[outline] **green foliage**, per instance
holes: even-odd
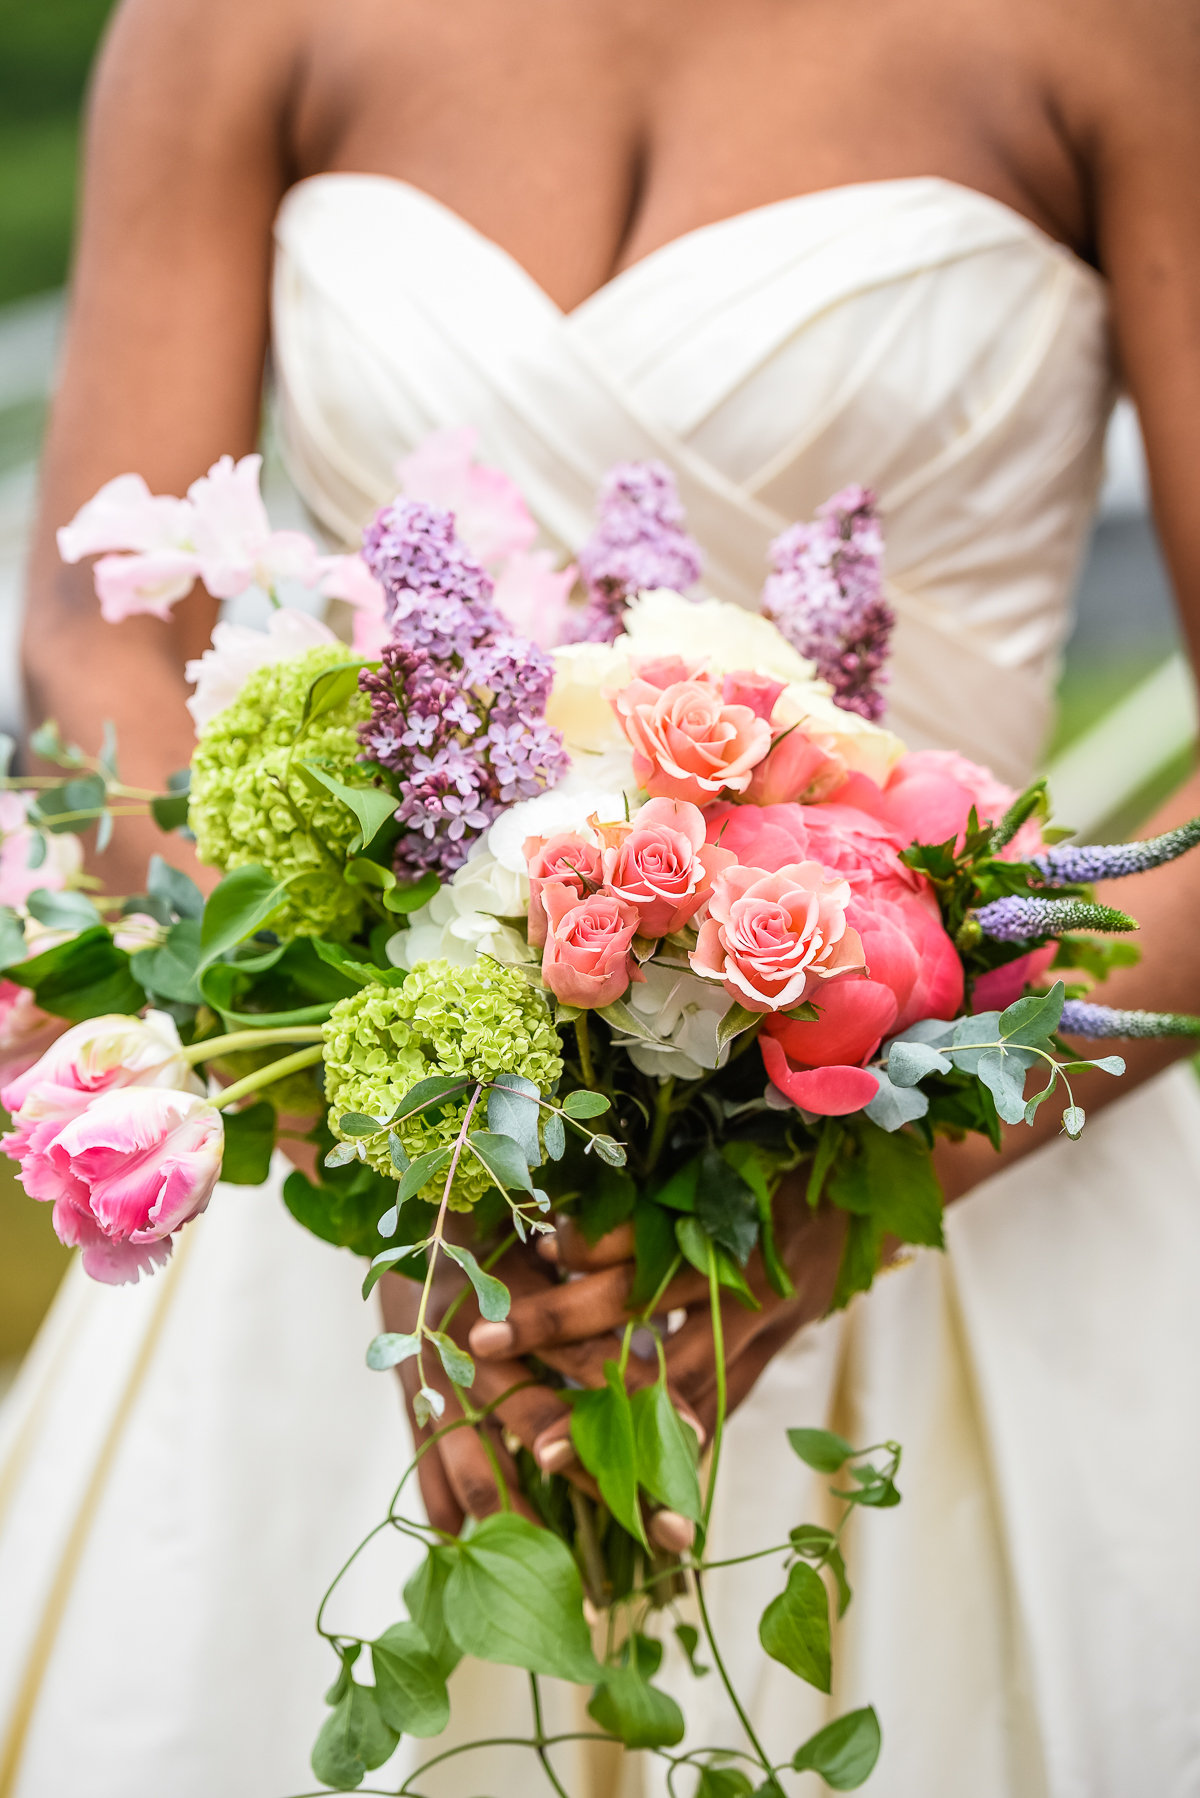
[[[791,1763],[795,1771],[816,1771],[834,1791],[844,1791],[858,1788],[868,1779],[878,1761],[882,1740],[880,1727],[873,1707],[867,1706],[837,1719],[816,1733],[797,1751]]]
[[[457,1551],[455,1547],[436,1545],[428,1550],[425,1558],[404,1587],[403,1596],[411,1617],[420,1629],[442,1679],[448,1679],[462,1656],[450,1635],[446,1622],[443,1602],[446,1585],[455,1564]]]
[[[884,1235],[892,1235],[901,1242],[941,1247],[943,1199],[927,1145],[908,1131],[887,1132],[866,1119],[854,1118],[842,1121],[844,1156],[830,1169],[825,1188],[832,1204],[852,1215],[835,1293],[834,1308],[844,1306],[855,1291],[868,1289],[873,1280]]]
[[[241,1110],[224,1112],[224,1149],[221,1170],[221,1179],[234,1184],[260,1185],[267,1179],[276,1136],[276,1112],[270,1102],[260,1101]]]
[[[284,1202],[296,1221],[323,1240],[350,1250],[354,1255],[373,1256],[381,1246],[377,1223],[394,1199],[394,1185],[369,1166],[356,1162],[342,1168],[324,1169],[318,1183],[297,1169],[288,1175],[283,1188]]]
[[[590,1685],[603,1676],[593,1654],[582,1607],[583,1592],[579,1574],[568,1547],[556,1536],[511,1512],[486,1517],[469,1536],[457,1543],[442,1599],[447,1630],[456,1647],[464,1654]]]
[[[803,1561],[798,1561],[790,1568],[785,1590],[768,1605],[760,1621],[759,1638],[767,1653],[809,1684],[826,1693],[831,1690],[831,1657],[828,1597],[825,1585],[813,1568]]]
[[[853,1447],[841,1436],[831,1431],[813,1428],[795,1428],[787,1430],[787,1438],[790,1446],[800,1459],[816,1471],[835,1474],[855,1453]]]
[[[360,1785],[366,1773],[380,1766],[390,1758],[398,1743],[398,1735],[382,1718],[374,1689],[358,1685],[352,1679],[319,1733],[311,1758],[313,1774],[324,1783],[340,1791],[354,1790]]]
[[[590,1179],[576,1209],[575,1218],[587,1243],[593,1247],[604,1236],[624,1222],[633,1214],[637,1198],[637,1184],[627,1171],[601,1165]]]
[[[488,1321],[501,1321],[507,1318],[511,1303],[510,1293],[502,1281],[480,1267],[474,1255],[467,1248],[443,1240],[442,1251],[465,1271],[475,1292],[481,1316]]]
[[[418,1623],[403,1620],[393,1625],[370,1645],[379,1711],[385,1721],[395,1732],[424,1738],[436,1736],[448,1725],[450,1709],[446,1679]]]
[[[615,1362],[605,1362],[605,1387],[578,1391],[571,1395],[571,1439],[582,1464],[595,1477],[606,1504],[623,1527],[648,1548],[638,1500],[638,1464],[633,1411]]]
[[[41,1009],[74,1022],[110,1013],[130,1014],[139,1011],[145,1003],[145,992],[131,972],[129,955],[115,945],[106,926],[96,926],[23,962],[8,967],[5,977],[32,990]]]
[[[659,1503],[698,1523],[702,1509],[698,1470],[698,1445],[694,1431],[684,1422],[671,1401],[663,1376],[656,1383],[633,1393],[630,1403],[635,1442],[636,1475],[639,1485]]]
[[[683,1714],[674,1700],[656,1687],[633,1666],[607,1667],[587,1707],[593,1719],[631,1750],[675,1746],[684,1739],[685,1727]]]
[[[695,1798],[748,1798],[754,1789],[751,1780],[741,1768],[713,1764],[702,1767],[695,1790]]]

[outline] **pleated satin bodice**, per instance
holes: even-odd
[[[277,220],[274,351],[286,460],[304,499],[331,536],[349,543],[394,488],[393,465],[435,428],[476,425],[482,454],[517,479],[549,545],[573,553],[589,531],[597,483],[615,460],[656,456],[671,465],[706,560],[706,589],[755,607],[771,537],[849,481],[874,487],[885,514],[888,584],[898,617],[889,721],[914,745],[953,745],[1019,780],[1040,749],[1075,574],[1096,491],[1112,385],[1104,285],[1097,274],[1008,206],[933,177],[875,182],[797,196],[694,231],[635,263],[566,315],[509,255],[441,203],[391,177],[329,173],[302,182],[288,193]]]

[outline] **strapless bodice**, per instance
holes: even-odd
[[[509,255],[438,201],[391,177],[330,173],[303,181],[288,193],[277,220],[274,355],[285,458],[306,503],[332,536],[349,543],[394,488],[393,465],[435,428],[476,425],[482,454],[517,479],[548,543],[572,553],[588,533],[598,480],[615,460],[656,456],[671,465],[707,560],[705,588],[749,607],[757,604],[770,538],[849,481],[874,487],[885,517],[888,585],[898,613],[890,721],[914,745],[955,745],[1019,780],[1040,748],[1075,573],[1096,491],[1112,383],[1104,283],[1096,273],[1015,211],[977,192],[934,177],[876,182],[797,196],[691,232],[627,269],[566,315]]]

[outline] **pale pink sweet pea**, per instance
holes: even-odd
[[[198,730],[235,700],[252,673],[262,667],[299,655],[307,649],[337,641],[331,629],[318,618],[292,608],[281,608],[270,613],[265,630],[257,630],[222,621],[214,627],[211,646],[200,657],[185,663],[185,676],[196,687],[186,703]]]
[[[597,826],[604,843],[603,876],[605,890],[637,908],[639,936],[658,939],[682,928],[708,899],[715,877],[736,860],[729,851],[705,842],[706,825],[703,812],[690,802],[658,797],[645,804],[628,824]]]
[[[61,890],[82,866],[82,848],[75,834],[41,832],[29,822],[28,807],[35,795],[14,790],[0,791],[0,905],[21,909],[35,889]]]
[[[549,881],[571,890],[577,900],[599,890],[603,882],[602,852],[594,833],[584,834],[578,831],[562,831],[547,837],[526,838],[523,851],[530,883],[530,897],[527,935],[531,946],[540,947],[545,944],[548,925],[541,898],[543,888]]]
[[[167,1259],[175,1232],[205,1209],[220,1172],[225,1132],[219,1111],[205,1099],[189,1092],[134,1085],[94,1097],[83,1112],[62,1126],[40,1155],[36,1196],[53,1203],[53,1227],[62,1242],[81,1247],[84,1271],[93,1278],[111,1284],[131,1282]]]
[[[75,564],[86,556],[115,551],[149,553],[190,549],[192,545],[193,509],[188,501],[165,495],[153,496],[141,475],[125,474],[108,481],[84,504],[69,523],[58,530],[56,540],[62,560]]]
[[[34,1065],[2,1087],[0,1101],[12,1116],[13,1130],[0,1139],[0,1148],[21,1164],[22,1182],[31,1196],[43,1198],[54,1196],[36,1189],[43,1171],[41,1157],[59,1130],[103,1093],[133,1085],[200,1090],[200,1084],[187,1062],[173,1019],[165,1012],[149,1011],[144,1019],[113,1014],[91,1019],[68,1028]]]
[[[383,588],[371,573],[360,554],[323,557],[319,589],[323,597],[341,600],[353,608],[352,647],[357,654],[377,660],[389,638]]]
[[[190,551],[165,550],[140,554],[103,556],[97,562],[92,573],[103,620],[115,625],[134,615],[150,615],[166,621],[175,604],[190,592],[201,572],[200,560]]]
[[[863,973],[865,965],[861,941],[845,917],[852,890],[843,879],[830,880],[818,862],[788,864],[772,874],[756,867],[731,866],[717,877],[690,961],[696,974],[721,982],[730,997],[751,1011],[767,1012],[792,1010],[836,978]]]
[[[500,469],[474,461],[479,432],[471,426],[435,431],[395,466],[395,473],[405,498],[423,501],[454,512],[456,533],[478,559],[490,568],[531,546],[538,531],[516,483]]]
[[[725,791],[740,793],[748,787],[753,769],[766,754],[771,744],[771,726],[747,705],[728,704],[712,681],[701,678],[679,681],[662,689],[637,676],[612,696],[612,703],[633,751],[634,774],[652,797],[676,798],[700,805],[713,802]]]
[[[543,953],[542,974],[546,985],[562,1003],[586,1009],[601,1008],[624,996],[634,979],[643,979],[630,949],[638,929],[639,915],[635,906],[606,893],[594,893],[580,899],[574,887],[566,881],[548,881],[543,885],[540,896],[548,927]]]
[[[187,492],[193,508],[193,540],[204,586],[217,599],[231,599],[253,585],[272,592],[281,581],[294,580],[311,588],[320,579],[320,561],[313,541],[301,532],[272,530],[260,490],[261,455],[251,454],[235,462],[228,456],[220,457],[205,476],[192,483]]]

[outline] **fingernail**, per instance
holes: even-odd
[[[540,1467],[547,1472],[555,1472],[570,1464],[575,1458],[573,1446],[569,1438],[564,1437],[551,1442],[535,1450],[535,1457]]]
[[[692,1548],[695,1538],[695,1524],[680,1514],[667,1510],[660,1510],[649,1519],[649,1534],[658,1546],[672,1554],[684,1554]]]
[[[470,1347],[479,1355],[484,1357],[501,1355],[511,1350],[514,1340],[514,1334],[511,1326],[504,1322],[481,1322],[474,1325],[469,1334]]]
[[[677,1408],[682,1419],[696,1434],[698,1448],[702,1450],[706,1442],[706,1432],[703,1425],[693,1411],[688,1406],[677,1403]]]

